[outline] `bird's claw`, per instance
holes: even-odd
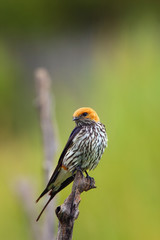
[[[75,176],[75,172],[79,171],[83,177],[83,172],[81,168],[79,166],[75,168],[72,172],[72,176]]]
[[[94,179],[91,177],[89,175],[87,171],[85,171],[86,175],[86,178],[90,180],[91,183]]]

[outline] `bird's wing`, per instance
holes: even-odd
[[[77,134],[78,134],[81,129],[82,128],[78,126],[76,127],[75,127],[70,135],[68,140],[64,148],[64,149],[61,154],[57,165],[48,183],[46,187],[39,197],[36,201],[37,202],[38,202],[40,198],[44,196],[46,193],[50,191],[52,187],[51,188],[52,182],[53,184],[56,179],[61,169],[63,160],[65,155],[69,149],[69,147],[70,149],[73,143],[73,140]],[[69,178],[70,182],[74,180],[73,179]],[[64,187],[61,187],[62,190],[65,186],[62,186]],[[66,181],[68,180],[65,181],[68,183],[67,185],[70,183]]]
[[[62,166],[62,163],[65,155],[69,148],[71,148],[72,144],[73,144],[73,140],[77,134],[78,134],[81,129],[81,127],[77,126],[79,127],[75,127],[70,135],[70,136],[64,148],[64,149],[61,154],[57,165],[47,185],[48,188],[49,186],[49,185],[55,181]]]

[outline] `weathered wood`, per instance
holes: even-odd
[[[75,221],[78,217],[79,213],[79,209],[78,209],[81,198],[80,196],[83,191],[87,191],[93,188],[95,188],[95,182],[93,178],[89,177],[84,177],[84,176],[81,171],[78,170],[75,176],[71,194],[68,197],[61,206],[58,206],[55,211],[57,216],[59,220],[59,223],[57,236],[57,240],[71,240],[72,238],[74,223]]]
[[[53,115],[54,103],[52,100],[51,87],[51,79],[47,71],[43,68],[38,68],[35,72],[35,78],[36,98],[36,105],[38,110],[41,129],[44,147],[44,162],[43,166],[45,175],[45,180],[46,184],[47,184],[50,177],[51,171],[53,167],[53,160],[55,155],[57,151],[57,138],[56,134],[57,130],[57,126],[55,118],[55,115],[53,119]]]
[[[36,105],[38,110],[40,123],[42,134],[44,150],[44,157],[43,166],[45,185],[47,184],[51,174],[51,172],[53,168],[53,161],[54,161],[57,150],[58,143],[57,142],[57,126],[56,122],[54,109],[53,94],[51,94],[51,79],[47,70],[43,68],[40,68],[35,71],[35,76],[36,98]],[[52,205],[51,203],[46,210],[44,225],[43,234],[43,239],[45,240],[49,240],[53,239],[54,233],[54,218],[53,209],[54,201],[52,201]]]
[[[57,137],[57,127],[54,108],[55,102],[53,99],[53,94],[51,94],[51,79],[47,70],[43,68],[40,68],[35,71],[35,76],[36,98],[35,103],[38,110],[43,142],[44,156],[43,166],[42,167],[45,184],[47,184],[50,177],[50,174],[53,168],[53,163],[57,149],[58,142]],[[35,190],[30,182],[26,179],[22,179],[16,184],[16,188],[23,204],[23,207],[25,211],[28,221],[30,225],[29,231],[30,231],[33,239],[38,240],[54,240],[54,234],[55,224],[53,210],[53,201],[47,209],[44,218],[44,222],[43,226],[39,224],[37,224],[35,220],[37,213],[35,210]]]

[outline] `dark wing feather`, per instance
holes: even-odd
[[[71,146],[72,146],[74,137],[78,134],[81,129],[81,127],[75,127],[70,135],[70,136],[65,146],[63,151],[60,156],[57,166],[54,171],[47,185],[47,187],[56,180],[57,177],[60,169],[62,165],[63,159],[66,153]]]
[[[56,179],[58,175],[62,165],[63,159],[66,153],[71,146],[72,146],[74,137],[78,134],[81,129],[82,128],[78,126],[76,127],[75,127],[70,135],[68,140],[65,146],[63,151],[60,156],[58,163],[49,181],[46,188],[45,189],[41,194],[37,200],[35,201],[38,202],[40,198],[46,194],[47,192],[51,190],[52,189],[49,189],[50,184],[52,184]],[[64,186],[63,187],[64,189]],[[61,189],[62,191],[62,188]]]

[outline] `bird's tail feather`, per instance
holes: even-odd
[[[36,220],[37,222],[39,220],[42,214],[48,205],[55,195],[51,195],[48,201],[47,202],[38,216]]]
[[[47,187],[41,194],[36,201],[36,203],[49,191]]]
[[[50,191],[49,196],[50,194],[50,197],[48,201],[47,202],[38,216],[36,220],[37,221],[39,220],[42,214],[50,202],[58,192],[59,192],[73,181],[74,177],[74,175],[70,177],[65,180],[56,191],[54,189]],[[49,190],[45,189],[40,196],[36,201],[37,202],[38,202],[40,198],[48,192],[48,191]]]

